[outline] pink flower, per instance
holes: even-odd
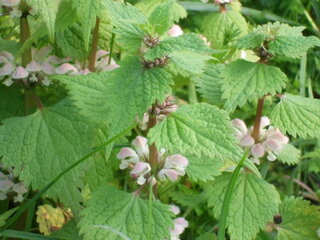
[[[42,64],[42,70],[45,74],[50,75],[54,74],[55,73],[55,69],[53,65],[47,62],[46,62]]]
[[[185,218],[181,217],[174,219],[174,229],[170,231],[171,235],[171,237],[178,237],[184,232],[185,228],[189,227],[188,226],[188,221],[185,220]]]
[[[14,71],[14,67],[13,64],[9,63],[7,63],[3,65],[0,69],[0,76],[4,76],[9,75]]]
[[[12,77],[14,79],[21,79],[25,78],[29,76],[29,74],[26,70],[26,69],[21,66],[20,66],[13,72]]]
[[[173,37],[177,37],[183,34],[183,32],[180,26],[176,24],[175,24],[169,29],[168,34],[169,36]]]
[[[143,162],[138,162],[130,172],[131,177],[136,178],[137,178],[137,182],[139,185],[143,185],[146,181],[145,175],[149,173],[151,171],[151,167],[149,163]]]
[[[139,162],[140,160],[138,155],[133,149],[126,147],[124,149],[123,147],[117,155],[117,158],[121,160],[121,163],[119,167],[121,169],[125,169],[129,167],[131,165],[129,164],[134,164]]]
[[[240,145],[243,147],[251,147],[255,142],[253,137],[249,134],[248,134],[244,136],[240,139]]]
[[[185,170],[188,165],[188,161],[186,158],[179,154],[175,154],[166,158],[164,161],[163,169],[160,170],[158,174],[159,179],[163,181],[164,180],[167,178],[172,182],[177,180],[179,176],[181,176],[185,175]]]
[[[19,5],[20,4],[20,0],[2,0],[2,4],[7,7],[14,7]]]
[[[37,62],[33,60],[34,61],[31,61],[28,65],[27,63],[26,70],[29,72],[38,72],[42,70],[42,69],[41,65]]]
[[[168,207],[170,207],[170,211],[174,213],[175,215],[179,215],[180,213],[180,208],[177,206],[172,204]]]
[[[77,67],[76,69],[73,65],[72,65],[68,63],[65,63],[61,65],[55,69],[55,72],[58,74],[68,74],[73,75],[77,73],[78,73]]]
[[[135,148],[138,155],[145,159],[148,159],[149,155],[149,147],[147,143],[147,139],[143,137],[139,136],[137,136],[132,142],[132,144]]]
[[[1,59],[5,59],[6,62],[13,62],[14,60],[14,56],[10,53],[6,51],[1,51],[3,52],[0,52],[0,63],[4,63]]]

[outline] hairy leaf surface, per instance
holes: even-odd
[[[86,203],[87,207],[82,212],[83,217],[79,224],[82,234],[84,234],[84,240],[96,240],[100,239],[117,240],[129,239],[136,240],[147,240],[152,239],[157,240],[170,239],[169,229],[173,227],[173,222],[171,218],[172,213],[170,212],[169,207],[159,202],[152,202],[151,215],[151,223],[148,222],[149,206],[149,202],[140,198],[133,193],[127,193],[109,186],[99,188]],[[148,238],[148,229],[150,223],[151,229],[151,238]]]
[[[232,197],[227,222],[228,232],[230,236],[231,240],[253,240],[261,229],[270,221],[272,221],[273,217],[278,211],[278,206],[280,202],[280,197],[274,186],[270,184],[263,179],[253,174],[242,172],[238,177]],[[205,190],[208,201],[208,206],[212,208],[213,214],[216,218],[219,218],[223,202],[227,187],[231,178],[232,173],[224,173],[217,177],[211,184],[207,184]]]

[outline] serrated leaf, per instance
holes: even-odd
[[[110,24],[110,20],[106,11],[102,12],[100,20],[99,37],[99,46],[100,48],[105,50],[110,49],[110,44],[112,35],[112,31],[113,27],[111,23]],[[114,48],[116,47],[115,45]]]
[[[220,105],[223,103],[222,96],[222,91],[223,79],[221,75],[225,68],[225,64],[207,64],[205,67],[204,72],[203,74],[197,75],[192,78],[195,83],[197,87],[197,89],[205,99],[209,100],[209,102],[214,104],[216,105]]]
[[[193,51],[199,54],[207,54],[212,53],[212,51],[197,34],[192,33],[188,33],[177,37],[170,37],[162,41],[161,41],[159,45],[149,50],[145,55],[145,59],[149,60],[153,60],[153,59],[162,57],[166,55],[170,56],[170,53],[173,52],[182,50],[186,51],[188,50]]]
[[[82,234],[84,234],[84,240],[100,239],[117,240],[122,240],[125,235],[127,239],[136,240],[149,240],[148,235],[148,226],[151,226],[151,239],[157,240],[170,239],[169,229],[173,227],[173,222],[171,218],[172,213],[170,212],[169,207],[159,202],[152,202],[152,215],[151,222],[147,222],[149,211],[149,202],[140,198],[133,193],[127,193],[110,186],[106,186],[101,188],[93,194],[91,199],[86,202],[87,207],[82,212],[83,217],[79,224]]]
[[[160,4],[154,8],[148,19],[149,23],[151,24],[157,34],[161,35],[168,31],[169,29],[172,25],[174,21],[173,18],[173,14],[171,10],[174,2],[172,1],[167,1],[167,2]]]
[[[164,148],[173,152],[179,152],[186,155],[194,155],[199,157],[203,154],[209,156],[211,159],[216,158],[222,161],[227,158],[237,161],[240,158],[241,150],[237,145],[233,133],[229,118],[226,112],[214,106],[204,103],[200,103],[198,104],[184,105],[169,116],[163,121],[150,130],[148,136],[150,139],[150,143],[155,142],[158,149]]]
[[[319,206],[311,206],[309,201],[306,201],[301,198],[290,197],[283,201],[280,207],[280,214],[282,218],[282,223],[277,226],[278,233],[277,240],[318,240],[319,238],[317,231],[319,229],[320,217],[320,210]]]
[[[176,67],[190,73],[198,74],[202,73],[207,61],[211,59],[212,59],[212,57],[205,55],[200,54],[196,52],[188,50],[179,50],[181,51],[176,51],[169,53],[170,59],[175,66]]]
[[[132,52],[136,52],[140,47],[143,39],[145,35],[144,31],[140,27],[140,25],[144,25],[147,21],[147,18],[135,7],[128,3],[115,2],[111,0],[107,0],[103,2],[110,18],[111,22],[115,27],[113,31],[115,34],[117,43],[123,48]]]
[[[231,44],[237,39],[247,34],[248,32],[248,27],[246,21],[240,12],[232,11],[228,11],[223,13],[213,13],[208,16],[203,22],[202,30],[203,28],[203,33],[207,38],[213,48],[218,49],[223,48],[227,46],[231,43]]]
[[[87,124],[85,119],[77,114],[77,110],[72,107],[68,101],[64,101],[54,106],[37,111],[33,114],[25,117],[17,117],[6,119],[0,129],[0,151],[2,158],[1,162],[8,167],[14,166],[16,173],[19,173],[19,178],[28,186],[32,186],[33,190],[38,190],[43,188],[59,174],[77,160],[90,151],[94,130]],[[80,178],[83,171],[84,164],[82,164],[63,176],[59,181],[48,190],[45,196],[55,199],[59,199],[69,207],[78,208],[77,200],[80,200],[80,194],[78,188],[82,186]]]
[[[277,55],[281,55],[292,58],[301,58],[308,50],[309,49],[316,46],[320,46],[320,41],[317,37],[313,36],[309,37],[299,36],[279,36],[268,45],[270,53],[277,56]]]
[[[60,0],[27,0],[27,4],[37,13],[38,13],[45,23],[47,28],[50,40],[52,41],[54,40],[55,32],[55,27],[56,15],[58,11],[60,2]]]
[[[87,116],[94,121],[106,121],[111,125],[110,132],[116,133],[130,126],[138,115],[141,117],[156,100],[163,101],[166,96],[171,93],[170,85],[173,84],[171,75],[164,70],[160,68],[144,69],[138,58],[131,58],[122,63],[120,68],[114,70],[109,73],[91,74],[84,76],[53,76],[57,79],[66,84],[72,98],[76,100],[76,104],[83,114]]]
[[[146,16],[149,17],[150,15],[159,4],[165,3],[172,0],[141,0],[143,1],[139,1],[135,6]],[[173,16],[173,20],[176,22],[178,22],[181,18],[185,18],[187,15],[185,8],[184,8],[179,4],[174,1],[174,2],[171,9],[170,10]]]
[[[290,144],[285,144],[281,152],[277,155],[277,159],[281,162],[285,164],[291,165],[295,165],[298,164],[301,158],[301,151]]]
[[[308,137],[318,137],[320,133],[320,100],[308,98],[303,97],[289,94],[286,94],[276,106],[272,112],[270,117],[273,125],[280,128],[283,133],[288,133],[294,137],[300,136],[304,138]]]
[[[251,173],[241,172],[236,182],[235,189],[232,196],[227,222],[228,231],[231,240],[250,240],[254,239],[260,230],[264,228],[265,224],[272,220],[274,215],[278,212],[278,206],[280,202],[280,197],[274,186],[270,184],[263,179]],[[232,173],[224,173],[219,176],[210,184],[206,184],[205,190],[208,201],[208,206],[213,209],[213,214],[217,219],[220,215],[223,201]]]
[[[66,57],[70,57],[74,59],[81,60],[85,60],[88,55],[88,53],[85,49],[85,44],[83,38],[82,31],[82,27],[77,24],[74,24],[66,29],[66,30],[57,33],[57,37],[56,42],[61,51],[62,55]]]
[[[237,106],[241,107],[248,101],[252,101],[260,98],[268,94],[274,95],[275,94],[281,92],[287,80],[286,76],[279,68],[261,63],[250,62],[243,60],[238,60],[233,62],[226,66],[222,76],[224,78],[223,85],[223,93],[222,98],[226,99],[225,108],[229,111],[233,111]]]
[[[83,31],[82,34],[84,41],[85,50],[88,51],[89,49],[89,45],[91,34],[92,29],[95,27],[96,22],[96,18],[100,16],[101,12],[101,8],[103,5],[101,4],[101,0],[78,0],[76,4],[77,4],[77,11],[78,19],[81,25]]]
[[[207,157],[209,156],[201,155],[200,157],[192,156],[188,156],[190,155],[186,156],[189,161],[188,168],[187,166],[186,172],[188,176],[191,179],[196,182],[204,182],[212,180],[217,176],[221,174],[220,169],[224,166],[224,162],[218,159]]]

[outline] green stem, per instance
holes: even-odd
[[[227,189],[223,202],[221,211],[220,216],[219,225],[218,236],[218,240],[225,240],[225,236],[227,219],[229,211],[229,209],[231,201],[235,187],[237,179],[247,157],[249,152],[247,149],[232,175],[229,183]]]
[[[151,183],[149,185],[149,191],[148,208],[148,239],[152,240],[151,239],[152,229],[152,223],[151,225],[152,217],[152,205],[153,187]]]
[[[35,202],[62,177],[67,173],[92,156],[98,152],[104,150],[106,146],[107,146],[118,139],[119,138],[123,136],[135,126],[130,126],[130,127],[121,132],[117,135],[113,137],[98,147],[94,150],[75,162],[63,171],[48,184],[37,193],[32,199],[28,200],[21,205],[18,210],[6,223],[1,229],[8,229],[11,225],[15,223],[15,222],[24,211],[31,207],[34,202]]]
[[[33,220],[35,213],[36,202],[35,202],[29,207],[26,219],[25,230],[27,232],[29,232],[32,226]]]
[[[22,46],[30,37],[30,29],[27,17],[28,16],[28,12],[23,12],[22,16],[20,18],[20,42]],[[25,50],[22,54],[22,66],[25,67],[26,67],[27,64],[32,61],[31,47],[30,49],[30,47],[26,49]],[[22,2],[22,6],[23,4],[25,2]],[[23,8],[26,9],[26,7]]]
[[[0,239],[7,238],[14,238],[30,240],[60,240],[57,238],[52,237],[48,236],[45,236],[40,234],[36,234],[27,232],[12,230],[4,230],[0,235],[2,237],[4,237]]]
[[[113,53],[114,47],[114,43],[115,35],[116,34],[112,33],[110,45],[109,57],[108,61],[108,65],[112,64],[111,63]]]
[[[96,22],[95,27],[93,31],[92,44],[91,50],[89,56],[89,64],[88,68],[91,72],[95,72],[96,68],[95,63],[96,65],[96,56],[98,44],[99,37],[100,19],[98,18],[96,18]]]
[[[189,82],[188,91],[189,102],[192,103],[197,103],[198,101],[197,97],[196,88],[194,83],[191,79]]]

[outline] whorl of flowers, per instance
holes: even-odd
[[[250,148],[250,158],[255,164],[260,164],[260,159],[267,154],[267,159],[270,161],[274,161],[277,159],[277,155],[281,152],[285,144],[289,143],[289,138],[283,134],[281,132],[278,128],[273,128],[275,127],[270,126],[270,119],[266,117],[262,117],[260,122],[259,141],[255,142],[254,138],[252,136],[253,127],[248,129],[243,120],[237,119],[232,120],[232,124],[235,129],[235,136],[239,139],[239,143],[242,148]]]
[[[11,196],[13,196],[14,203],[15,202],[23,202],[24,197],[23,196],[27,191],[27,190],[23,183],[21,182],[16,181],[13,174],[13,169],[11,168],[5,169],[1,168],[0,173],[0,200],[4,200]]]
[[[4,7],[5,8],[9,11],[11,17],[21,17],[22,13],[19,8],[19,7],[21,0],[0,0],[0,8]]]
[[[19,80],[26,81],[30,83],[40,83],[46,86],[50,85],[50,81],[48,77],[53,74],[83,75],[90,73],[90,72],[86,66],[87,62],[83,64],[77,61],[72,65],[72,59],[68,57],[63,59],[56,56],[49,54],[53,51],[51,47],[44,47],[38,50],[33,48],[32,52],[32,61],[25,67],[22,66],[15,61],[14,57],[11,53],[4,51],[0,53],[0,80],[2,79],[4,85],[9,86],[13,84],[15,80]],[[95,65],[97,71],[108,71],[120,67],[112,60],[109,64],[109,59],[108,52],[102,50],[98,50],[96,56],[96,61]]]
[[[121,162],[119,166],[120,169],[131,169],[130,174],[132,178],[137,179],[137,183],[141,185],[153,180],[151,173],[151,167],[149,163],[149,147],[147,141],[147,139],[141,136],[137,136],[132,142],[133,148],[125,147],[121,149],[117,156],[117,157]],[[188,160],[180,154],[169,155],[164,149],[161,149],[158,155],[158,162],[160,169],[157,173],[157,178],[161,181],[168,179],[173,182],[177,180],[179,176],[185,175],[185,170],[188,164]]]

